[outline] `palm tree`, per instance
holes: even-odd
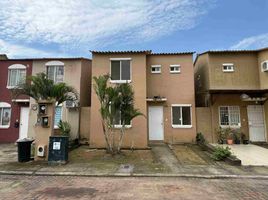
[[[57,102],[57,106],[58,105],[68,100],[73,100],[71,101],[77,100],[78,95],[76,91],[73,87],[69,86],[65,83],[54,83],[53,80],[48,79],[46,74],[44,73],[39,73],[35,76],[31,76],[27,77],[27,82],[16,87],[13,91],[13,95],[16,99],[19,95],[26,95],[36,100],[37,102],[41,100],[53,101]]]

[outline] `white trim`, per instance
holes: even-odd
[[[113,125],[113,128],[118,129],[122,128],[124,126],[120,125]],[[132,125],[125,125],[125,128],[132,128]]]
[[[232,63],[223,63],[222,66],[222,71],[225,72],[234,72],[234,64]],[[225,65],[226,66],[228,67],[226,68],[231,67],[231,69],[224,69]]]
[[[191,128],[193,127],[192,112],[192,104],[171,104],[171,124],[172,128]],[[173,112],[172,108],[174,107],[190,107],[190,111],[191,125],[179,125],[173,124]],[[182,118],[182,109],[180,109],[181,115]]]
[[[113,80],[110,78],[109,81],[110,79],[110,83],[131,83],[132,81],[132,65],[131,58],[126,58],[122,60],[130,60],[130,80],[121,80],[121,62],[120,63],[120,80]],[[112,63],[111,61],[123,61],[121,60],[117,60],[122,58],[110,58],[110,76],[111,78],[111,66],[112,68],[111,63]]]
[[[160,65],[151,65],[151,73],[156,74],[160,74],[161,72],[161,71],[162,66]],[[158,71],[152,71],[153,68],[158,68],[161,70]]]
[[[128,60],[133,60],[130,58],[110,58],[111,61],[115,61]]]
[[[8,103],[4,102],[0,102],[0,108],[11,108],[11,105]]]
[[[26,69],[26,66],[21,64],[14,64],[12,65],[11,65],[7,68],[10,69]]]
[[[181,73],[181,65],[177,64],[173,64],[169,66],[169,69],[170,73],[174,74]],[[179,68],[178,72],[177,70],[173,71],[172,72],[171,67],[177,67]]]
[[[231,63],[224,63],[221,65],[229,66],[233,66],[235,64]]]
[[[30,102],[30,100],[28,99],[12,99],[12,102]]]
[[[45,64],[47,66],[64,66],[64,63],[60,61],[50,61]]]

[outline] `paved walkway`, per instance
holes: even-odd
[[[182,199],[193,200],[220,200],[224,199],[233,200],[243,200],[247,199],[268,200],[268,184],[267,180],[237,179],[212,179],[214,180],[200,179],[170,178],[130,178],[132,177],[121,178],[99,177],[100,178],[88,177],[72,177],[66,176],[62,177],[52,176],[0,176],[0,199],[11,200],[56,200],[63,199],[67,200],[80,199],[87,199],[98,200],[107,199],[112,200],[116,199],[121,200],[148,200],[167,199],[178,200]]]
[[[255,145],[251,144],[245,145],[239,145],[233,144],[235,145],[222,145],[225,146],[229,146],[234,155],[241,160],[243,166],[268,166],[268,149]]]

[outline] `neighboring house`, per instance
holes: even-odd
[[[132,145],[136,148],[147,148],[150,141],[162,141],[168,143],[194,142],[196,133],[195,114],[194,76],[193,69],[192,52],[182,53],[153,53],[150,51],[120,51],[112,52],[92,51],[92,76],[96,76],[110,74],[109,84],[118,84],[128,82],[133,86],[134,91],[135,105],[146,117],[140,116],[136,118],[129,124],[124,141],[124,147],[129,147]],[[91,103],[90,144],[91,147],[105,147],[105,141],[101,124],[101,117],[99,112],[100,106],[99,101],[93,89],[92,88]],[[119,118],[117,127],[121,126]]]
[[[68,85],[74,87],[78,93],[78,102],[66,102],[60,105],[55,108],[55,112],[54,129],[57,133],[58,128],[58,124],[60,120],[66,121],[70,123],[71,127],[70,139],[87,139],[88,141],[89,135],[89,120],[91,87],[91,60],[83,58],[43,58],[41,59],[33,59],[32,75],[36,75],[38,73],[44,72],[47,74],[48,78],[52,80],[56,83],[64,82]],[[34,127],[37,121],[37,117],[36,102],[31,97],[30,102],[30,108],[28,133],[28,137],[35,137],[35,132]]]
[[[32,71],[32,59],[8,59],[6,55],[0,55],[0,143],[15,142],[19,138],[23,138],[27,136],[28,129],[29,107],[29,97],[24,96],[20,96],[16,99],[13,98],[11,94],[12,89],[17,86],[17,85],[26,81],[26,76],[31,75]]]
[[[203,132],[209,142],[218,142],[217,129],[229,127],[236,129],[240,129],[250,141],[257,142],[267,142],[268,114],[268,104],[267,100],[268,94],[268,48],[257,50],[250,50],[208,51],[198,55],[194,63],[195,73],[195,86],[197,113],[197,131]]]

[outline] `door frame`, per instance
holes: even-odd
[[[265,141],[262,142],[267,142],[267,132],[266,127],[267,129],[266,123],[266,119],[265,114],[264,105],[257,105],[260,106],[261,106],[262,110],[263,120],[264,124],[263,122],[264,126],[264,135]],[[249,104],[251,105],[247,105],[247,114],[248,126],[249,140],[250,141],[251,141],[250,138],[250,130],[249,123],[248,110],[248,106],[256,106],[256,105]]]
[[[147,110],[148,114],[148,121],[147,119],[148,127],[148,142],[152,141],[152,142],[154,141],[159,142],[163,142],[165,140],[164,127],[164,106],[162,105],[148,105],[148,112]],[[150,107],[160,107],[162,111],[162,138],[164,139],[160,140],[150,140],[150,122],[149,124],[150,116],[150,112],[149,114]]]

